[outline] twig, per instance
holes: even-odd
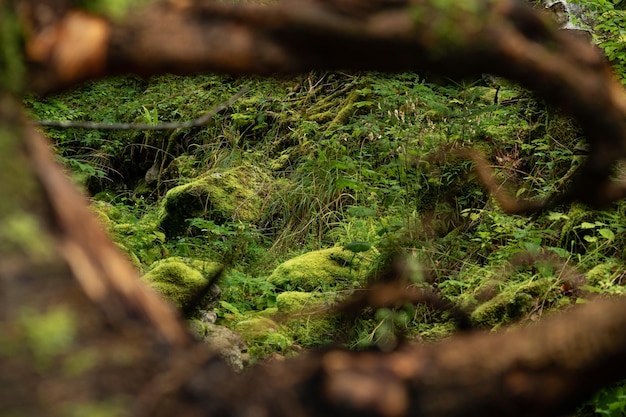
[[[249,91],[249,87],[245,86],[225,102],[221,103],[214,107],[201,117],[187,122],[172,122],[157,124],[135,123],[106,123],[87,121],[33,121],[32,123],[37,126],[61,128],[76,128],[106,130],[169,130],[189,128],[205,125],[213,116],[229,107],[246,93]]]

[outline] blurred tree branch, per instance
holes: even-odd
[[[347,352],[337,349],[315,352],[295,360],[261,366],[236,377],[218,357],[193,341],[174,312],[136,281],[136,275],[88,211],[87,205],[55,164],[43,138],[28,125],[14,92],[0,95],[0,161],[8,179],[0,185],[1,250],[0,277],[0,413],[15,416],[84,414],[87,409],[116,415],[265,416],[543,416],[564,414],[599,387],[625,376],[626,337],[623,332],[626,304],[621,300],[591,303],[528,328],[496,334],[469,333],[429,346],[406,346],[394,352]],[[623,197],[623,187],[610,181],[610,174],[626,153],[626,95],[597,50],[555,30],[546,18],[517,1],[465,1],[451,6],[449,1],[357,0],[290,0],[267,6],[186,0],[155,4],[117,24],[76,9],[65,1],[0,1],[0,11],[19,14],[29,90],[41,93],[65,89],[91,78],[131,72],[146,76],[164,72],[186,74],[204,71],[281,76],[317,69],[401,71],[427,70],[458,78],[488,72],[517,80],[575,116],[584,128],[590,147],[590,157],[566,192],[547,202],[507,202],[509,211],[520,212],[576,200],[599,206]],[[16,77],[19,67],[5,62],[0,67],[2,81]],[[0,37],[4,57],[15,38]],[[56,334],[44,333],[52,319]]]

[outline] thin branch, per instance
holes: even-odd
[[[135,123],[107,123],[88,121],[33,121],[32,124],[36,126],[52,127],[57,128],[77,128],[103,130],[167,130],[182,129],[206,125],[212,117],[229,107],[245,94],[249,91],[249,86],[244,86],[234,95],[226,101],[214,107],[201,117],[190,121],[182,122],[172,122],[157,124]]]

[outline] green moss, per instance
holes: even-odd
[[[434,342],[439,341],[447,337],[452,335],[458,331],[457,325],[450,321],[445,322],[435,322],[430,324],[419,330],[418,334],[421,339],[425,341],[430,341]]]
[[[204,276],[209,277],[213,276],[220,271],[224,267],[221,263],[212,261],[197,259],[182,257],[172,256],[155,262],[148,267],[148,272],[153,270],[158,267],[165,264],[174,262],[175,263],[182,263],[194,269],[202,272]]]
[[[259,358],[278,351],[284,351],[294,344],[292,338],[287,335],[283,326],[279,326],[275,321],[267,317],[256,315],[237,323],[235,329],[242,337],[248,346],[250,355],[254,358]]]
[[[349,118],[355,111],[355,102],[359,97],[359,93],[356,91],[352,91],[348,96],[346,101],[333,119],[329,124],[327,130],[329,132],[342,126],[347,123]]]
[[[53,243],[46,234],[44,234],[40,224],[35,217],[24,212],[20,213],[13,213],[3,218],[0,222],[0,250],[7,246],[22,252],[27,252],[33,257],[41,261],[50,259],[53,255]]]
[[[321,293],[298,292],[292,291],[280,293],[276,298],[276,304],[278,313],[288,314],[312,312],[324,308],[328,301],[326,295]]]
[[[597,265],[585,274],[587,279],[587,285],[586,289],[592,293],[597,292],[602,292],[610,294],[621,295],[626,294],[626,288],[621,283],[619,279],[624,267],[618,263],[609,261]]]
[[[23,41],[21,33],[20,20],[11,9],[11,2],[0,2],[0,90],[7,91],[18,92],[23,88],[26,71],[24,67],[22,45]]]
[[[170,300],[179,308],[187,305],[198,292],[208,284],[209,280],[199,271],[191,267],[180,261],[172,260],[167,261],[163,260],[167,262],[161,262],[150,268],[148,273],[144,275],[142,279],[147,282],[157,291]]]
[[[279,330],[279,325],[275,321],[270,318],[266,317],[253,316],[237,323],[235,327],[242,335],[255,336],[269,332],[274,332]]]
[[[55,357],[62,354],[71,346],[75,339],[77,332],[77,323],[74,313],[63,307],[57,307],[43,313],[39,313],[28,309],[21,312],[19,321],[25,337],[27,346],[33,353],[39,367],[45,367],[49,365],[54,361]]]
[[[589,285],[596,286],[604,286],[611,281],[611,278],[616,270],[617,265],[611,262],[603,263],[597,265],[590,270],[586,274],[587,281]]]
[[[279,265],[268,278],[269,282],[278,287],[287,290],[312,291],[316,289],[341,288],[347,288],[358,286],[362,281],[369,267],[370,263],[365,256],[376,254],[376,249],[368,251],[364,257],[339,247],[334,247],[304,254],[289,260]]]
[[[337,333],[337,317],[328,314],[328,299],[327,295],[320,293],[294,292],[285,292],[278,295],[276,301],[279,314],[283,314],[287,321],[285,324],[286,332],[294,341],[303,346],[308,347],[318,346],[332,342],[333,335]]]
[[[193,218],[204,218],[219,224],[229,221],[239,220],[250,222],[258,221],[262,215],[263,199],[261,195],[270,182],[270,178],[259,169],[251,166],[242,166],[224,171],[212,171],[187,184],[176,187],[170,190],[163,199],[160,226],[169,238],[184,234],[188,227],[186,220]]]
[[[512,322],[521,318],[528,314],[533,306],[535,298],[546,295],[553,286],[554,279],[550,278],[543,279],[522,283],[512,283],[501,292],[490,300],[480,305],[472,312],[471,317],[472,322],[478,327],[494,328],[504,324]]]

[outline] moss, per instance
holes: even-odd
[[[187,305],[199,291],[207,285],[209,281],[200,271],[192,268],[181,261],[169,260],[150,267],[148,273],[144,275],[142,279],[150,284],[154,289],[173,302],[176,306],[180,308]]]
[[[290,291],[279,294],[276,298],[276,304],[278,313],[289,314],[311,312],[318,310],[326,305],[328,300],[326,295],[321,293],[297,292],[293,291]]]
[[[261,193],[270,182],[270,178],[259,169],[251,166],[242,166],[224,171],[212,171],[187,184],[176,187],[170,190],[163,199],[160,226],[169,238],[184,234],[188,227],[186,220],[193,218],[203,218],[219,224],[229,221],[238,220],[250,222],[258,221],[262,216],[263,199]]]
[[[21,311],[19,322],[23,331],[28,348],[33,352],[37,365],[40,369],[49,366],[54,362],[56,357],[63,354],[73,343],[76,337],[78,324],[74,313],[65,307],[56,307],[45,312],[40,313],[27,309]]]
[[[24,87],[24,83],[26,71],[23,59],[24,55],[21,48],[23,42],[20,24],[20,20],[13,11],[10,4],[7,7],[3,1],[0,6],[0,89],[4,91],[19,92]]]
[[[332,342],[333,335],[337,333],[337,317],[323,313],[328,311],[328,295],[320,293],[294,292],[285,292],[278,295],[276,301],[279,314],[284,314],[287,321],[285,324],[287,334],[296,342],[301,345],[307,347],[312,347]]]
[[[271,307],[263,310],[258,313],[257,314],[258,317],[263,317],[270,318],[275,316],[278,312],[278,308],[276,307]]]
[[[20,213],[11,213],[0,220],[0,250],[7,248],[16,249],[25,253],[29,253],[32,257],[41,261],[48,260],[54,256],[53,249],[54,245],[49,236],[44,233],[38,220],[33,216],[25,212]]]
[[[593,293],[599,291],[610,294],[618,295],[622,295],[626,294],[626,288],[622,284],[623,282],[621,276],[624,267],[620,264],[608,261],[597,265],[585,274],[586,275],[588,287],[586,289]]]
[[[347,288],[358,286],[370,266],[370,261],[364,256],[376,254],[376,250],[372,249],[364,254],[357,254],[339,247],[334,247],[304,254],[289,260],[279,265],[268,278],[268,281],[277,287],[288,290],[312,291],[316,289]]]
[[[242,335],[257,335],[269,332],[273,332],[279,330],[279,325],[275,321],[270,318],[266,317],[253,316],[237,323],[235,327]]]
[[[156,268],[162,265],[169,263],[175,262],[182,263],[194,269],[202,272],[204,276],[208,277],[212,277],[216,274],[223,268],[223,264],[217,262],[205,260],[190,258],[173,256],[163,259],[157,261],[151,264],[147,271],[151,271]]]
[[[334,119],[330,122],[328,126],[327,131],[331,131],[340,127],[346,124],[350,116],[354,114],[355,110],[355,103],[360,95],[358,91],[352,91],[347,97],[346,101],[338,112]]]
[[[494,328],[507,323],[520,319],[529,313],[534,304],[535,297],[545,296],[553,285],[553,278],[546,278],[540,280],[524,283],[513,283],[506,288],[490,300],[480,305],[472,312],[471,317],[472,323],[478,327],[483,327]]]
[[[248,345],[250,355],[254,358],[259,358],[278,351],[284,351],[294,344],[294,340],[285,333],[285,328],[279,325],[270,318],[257,315],[251,317],[236,324],[235,329],[242,337]]]
[[[434,342],[439,341],[447,337],[452,335],[458,331],[457,325],[450,321],[445,322],[435,322],[430,324],[426,327],[418,332],[420,338],[425,341]]]
[[[589,285],[596,286],[606,286],[606,284],[610,282],[613,275],[617,265],[611,262],[606,263],[598,264],[585,274]]]

